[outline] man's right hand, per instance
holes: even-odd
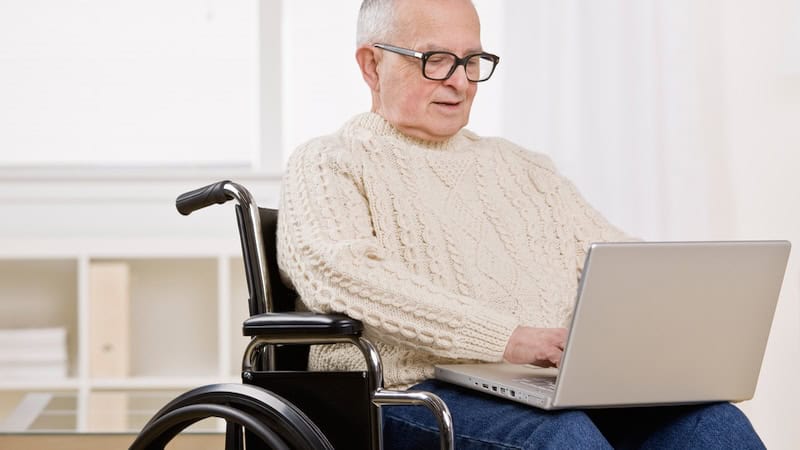
[[[566,328],[537,328],[522,326],[518,326],[511,335],[505,349],[504,358],[507,362],[518,364],[532,364],[543,367],[559,367],[568,333]]]

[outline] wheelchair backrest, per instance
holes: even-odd
[[[244,255],[244,263],[250,296],[249,303],[251,316],[267,312],[288,312],[295,311],[296,292],[288,286],[284,284],[280,276],[277,260],[277,245],[276,238],[278,218],[278,209],[258,208],[260,227],[259,231],[257,224],[246,223],[247,220],[237,205],[237,217]],[[309,346],[300,344],[276,345],[274,349],[274,370],[307,370],[308,363]],[[266,286],[264,299],[258,298],[260,290],[252,288],[258,284],[259,268],[254,266],[255,260],[248,254],[253,251],[256,240],[252,233],[261,233],[265,262]],[[271,309],[267,311],[262,311],[265,305]]]
[[[272,312],[286,312],[295,311],[295,302],[297,295],[295,291],[284,284],[280,276],[277,261],[277,245],[276,241],[278,214],[279,210],[259,207],[259,212],[261,223],[262,233],[266,259],[267,271],[267,280],[269,287],[267,295],[270,297],[268,304],[272,305]]]

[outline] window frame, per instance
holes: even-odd
[[[107,182],[122,181],[223,178],[278,179],[283,170],[284,151],[283,146],[282,73],[269,65],[269,61],[282,61],[282,0],[256,0],[257,17],[258,59],[256,63],[258,70],[258,108],[257,143],[256,150],[247,162],[213,163],[180,163],[164,164],[157,161],[131,164],[102,162],[77,164],[45,163],[16,164],[0,162],[0,181],[16,182],[23,181],[41,182],[53,180],[58,181],[78,181],[82,180]]]

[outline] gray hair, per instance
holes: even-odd
[[[357,25],[356,44],[360,46],[373,43],[386,42],[394,31],[396,25],[395,19],[398,0],[363,0],[359,12]],[[470,4],[475,4],[470,0]]]
[[[363,0],[360,8],[357,25],[356,45],[361,46],[367,44],[385,41],[390,34],[394,26],[395,6],[395,0]]]

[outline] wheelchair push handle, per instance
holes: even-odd
[[[178,196],[176,200],[176,209],[183,215],[188,215],[197,210],[216,204],[221,204],[233,198],[226,193],[225,188],[226,184],[231,182],[228,180],[224,180],[184,193]]]

